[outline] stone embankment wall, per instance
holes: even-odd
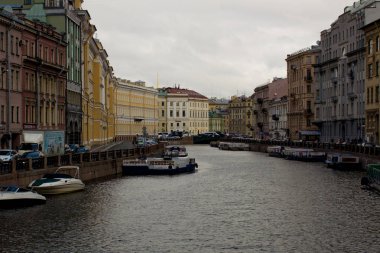
[[[116,176],[121,174],[122,170],[122,161],[125,159],[134,159],[142,155],[150,155],[162,153],[165,143],[160,143],[159,145],[148,147],[144,149],[137,149],[121,150],[100,152],[80,154],[71,155],[71,154],[55,157],[46,157],[41,160],[39,164],[35,164],[30,160],[26,161],[26,166],[21,166],[23,161],[14,161],[10,166],[2,166],[0,172],[0,185],[17,185],[25,188],[29,183],[38,178],[40,178],[45,174],[50,173],[54,173],[59,166],[68,165],[80,166],[80,178],[85,182],[101,178]],[[65,172],[74,176],[75,171],[67,171]]]
[[[365,146],[354,144],[345,145],[341,144],[321,143],[307,142],[283,142],[261,141],[246,139],[247,140],[238,139],[240,140],[228,139],[224,139],[223,142],[234,142],[249,143],[249,150],[255,152],[261,152],[265,153],[268,146],[274,146],[278,145],[288,147],[311,148],[318,151],[329,153],[349,153],[360,158],[362,169],[364,169],[369,164],[380,163],[380,147],[373,147]],[[218,142],[210,144],[213,146],[218,146]]]

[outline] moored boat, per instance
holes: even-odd
[[[2,186],[4,187],[0,187],[0,208],[2,209],[9,208],[13,208],[26,207],[46,203],[46,197],[43,196],[34,191],[14,186]]]
[[[83,190],[85,187],[84,183],[79,179],[79,166],[61,166],[54,173],[50,174],[45,174],[42,178],[34,180],[30,183],[28,187],[36,191],[41,194],[46,195],[60,194],[73,192]],[[61,173],[61,171],[68,171],[70,170],[75,170],[75,174],[73,177],[69,174]]]
[[[283,150],[286,148],[283,146],[268,146],[267,148],[267,152],[269,156],[274,157],[283,157]]]
[[[314,150],[313,149],[297,148],[285,148],[283,151],[283,155],[285,159],[292,160],[304,160],[308,157],[310,157],[310,152],[314,152]]]
[[[195,158],[189,158],[185,146],[167,146],[164,153],[162,157],[158,158],[147,158],[131,160],[124,160],[122,167],[122,174],[125,175],[172,175],[184,173],[193,173],[199,165],[195,162]]]
[[[350,154],[338,153],[330,153],[328,154],[327,154],[325,162],[328,168],[338,169],[345,170],[360,169],[361,166],[359,157]]]
[[[380,192],[380,164],[368,164],[367,167],[367,176],[362,178],[361,180],[361,184],[376,190]]]

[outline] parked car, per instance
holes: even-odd
[[[74,150],[74,153],[78,154],[83,153],[87,153],[89,152],[89,148],[88,148],[85,146],[82,145],[78,147]]]
[[[0,149],[0,162],[10,162],[18,157],[18,154],[16,150],[6,149]]]
[[[168,137],[169,133],[167,132],[159,132],[158,135],[158,139],[166,139]]]
[[[40,167],[43,162],[41,159],[42,157],[43,159],[44,155],[42,152],[38,151],[29,151],[24,153],[18,158],[23,161],[22,162],[23,166],[26,166],[30,158],[32,161],[32,166],[33,168]]]

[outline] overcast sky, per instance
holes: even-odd
[[[85,0],[83,6],[91,14],[92,22],[97,28],[97,36],[107,51],[115,76],[133,81],[141,80],[146,82],[148,86],[156,87],[158,79],[159,87],[179,85],[183,88],[191,89],[209,97],[229,98],[233,95],[251,95],[255,87],[268,82],[275,77],[286,77],[286,55],[315,44],[322,30],[327,29],[343,12],[345,6],[352,5],[354,1],[340,0],[294,0],[290,1],[280,0],[115,0]]]

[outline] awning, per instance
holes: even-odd
[[[320,131],[313,130],[315,131],[311,130],[303,130],[305,131],[300,131],[300,134],[303,135],[320,135]]]

